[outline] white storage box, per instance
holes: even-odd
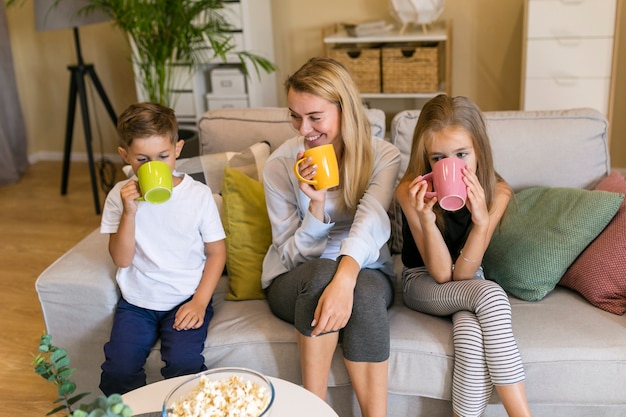
[[[244,108],[248,107],[248,99],[247,95],[219,95],[208,93],[210,94],[206,94],[207,108],[208,110],[212,110],[226,108]]]
[[[211,71],[211,82],[212,94],[216,95],[225,96],[235,95],[240,96],[246,94],[245,79],[243,72],[239,69],[230,67],[231,68],[216,68]]]

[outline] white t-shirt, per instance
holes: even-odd
[[[194,180],[190,175],[174,173],[178,176],[184,175],[181,183],[174,187],[171,198],[166,203],[156,204],[141,201],[136,214],[135,225],[136,250],[132,263],[129,267],[118,269],[116,278],[124,299],[134,305],[152,310],[163,311],[170,310],[193,295],[200,281],[204,269],[206,257],[203,243],[223,240],[225,236],[218,210],[209,186]],[[116,184],[107,197],[103,211],[101,225],[101,233],[117,233],[122,212],[121,187],[130,180],[125,180]]]

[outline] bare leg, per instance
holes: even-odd
[[[532,415],[527,400],[525,390],[525,384],[523,381],[509,385],[500,385],[495,387],[500,399],[506,410],[509,417],[531,417]]]
[[[304,388],[310,391],[326,402],[326,397],[328,381],[332,359],[335,350],[338,342],[338,332],[329,333],[315,337],[308,337],[296,331],[297,342],[299,349],[302,376]]]
[[[345,363],[357,397],[361,411],[363,417],[386,417],[387,409],[388,365],[388,361],[380,362],[353,362],[345,359]]]

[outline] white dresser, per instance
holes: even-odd
[[[615,80],[617,12],[618,0],[526,0],[525,5],[521,105],[522,110],[545,110],[584,107],[596,108],[611,119]]]

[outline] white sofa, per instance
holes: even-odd
[[[535,416],[555,417],[564,416],[626,416],[626,317],[609,313],[593,306],[577,293],[565,288],[558,287],[540,302],[526,302],[511,296],[514,330],[526,369],[528,398]],[[516,191],[534,185],[591,189],[610,172],[606,120],[597,111],[577,110],[542,112],[488,112],[486,118],[498,170]],[[52,334],[54,343],[67,349],[77,370],[74,378],[80,389],[98,393],[102,347],[108,338],[114,309],[119,293],[115,283],[115,270],[107,251],[107,238],[95,230],[41,274],[36,284],[48,332]],[[391,326],[391,352],[389,372],[389,416],[439,417],[451,415],[451,377],[453,354],[450,320],[426,315],[410,310],[403,305],[401,295],[397,293],[395,303],[389,311]],[[265,300],[227,301],[223,297],[228,291],[228,277],[224,275],[214,297],[215,314],[210,326],[205,352],[207,367],[242,366],[297,383],[301,383],[294,327],[273,316]],[[200,123],[201,153],[238,151],[261,140],[269,140],[273,149],[293,134],[285,109],[262,108],[258,109],[226,109],[207,112]],[[329,402],[341,417],[360,414],[339,351],[335,355],[329,385]],[[419,111],[404,111],[393,119],[388,137],[401,150],[405,169],[413,131]],[[149,382],[159,379],[160,361],[156,347],[147,364]],[[384,114],[370,109],[369,115],[377,135],[385,135]],[[495,393],[484,416],[505,416],[504,410]],[[396,255],[397,272],[402,268]]]

